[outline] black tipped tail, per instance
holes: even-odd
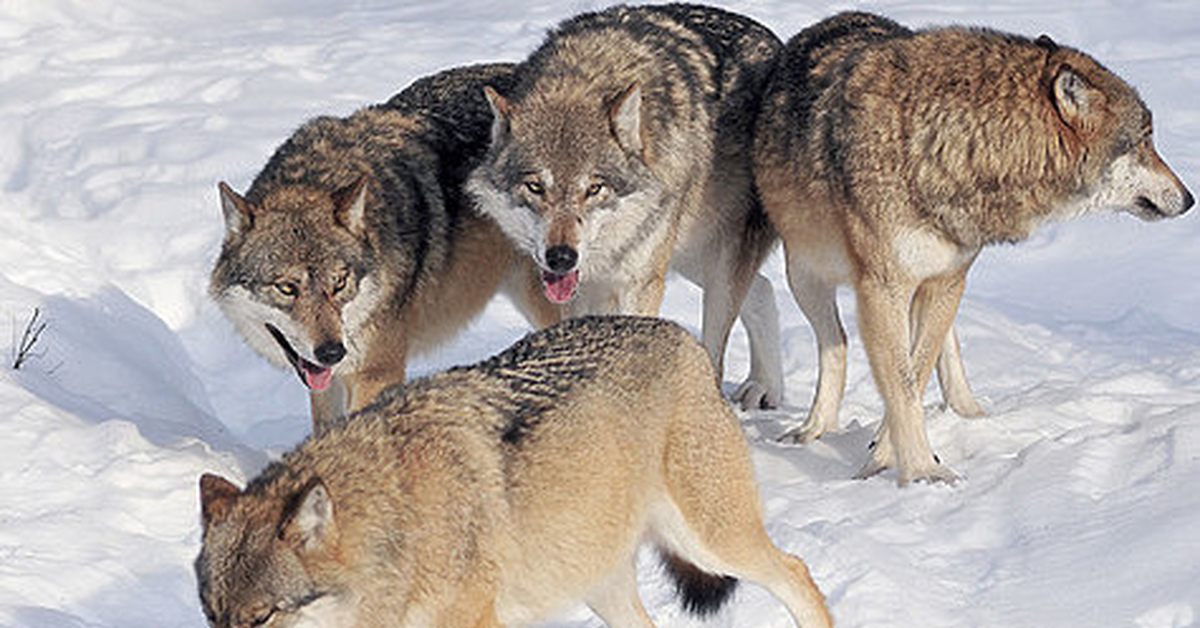
[[[674,582],[683,607],[688,612],[699,617],[706,617],[716,613],[731,597],[738,582],[734,577],[711,574],[677,556],[662,550],[661,555],[664,567]]]

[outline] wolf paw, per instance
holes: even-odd
[[[928,465],[918,465],[918,468],[901,468],[897,482],[899,486],[905,486],[912,482],[941,483],[949,485],[953,485],[960,479],[958,475],[947,467],[935,461],[931,461]]]
[[[963,418],[981,418],[987,415],[985,410],[975,397],[970,394],[964,397],[958,396],[947,396],[946,404],[954,413]]]
[[[824,425],[809,420],[802,424],[788,430],[778,438],[778,442],[784,442],[798,444],[807,444],[812,442],[824,435],[827,431]]]
[[[865,480],[875,476],[889,468],[889,464],[878,461],[873,457],[854,475],[854,479],[861,480]]]
[[[746,380],[734,393],[733,400],[738,403],[743,410],[766,409],[776,409],[781,401],[781,393],[777,387],[771,387],[752,378]]]

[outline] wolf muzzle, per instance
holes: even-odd
[[[574,269],[578,261],[578,253],[573,247],[566,245],[556,245],[546,250],[545,255],[546,263],[549,268],[549,270],[557,274],[565,274]]]
[[[579,272],[577,268],[579,257],[577,250],[569,245],[555,245],[545,250],[545,262],[550,270],[543,270],[541,276],[547,299],[556,304],[564,304],[574,298],[578,286]]]
[[[318,392],[326,389],[332,381],[332,371],[330,367],[339,362],[346,356],[346,350],[343,344],[337,341],[332,341],[324,343],[315,350],[315,356],[322,364],[315,364],[302,357],[288,341],[283,333],[273,325],[266,323],[265,327],[284,352],[288,360],[293,366],[299,378],[309,389]]]

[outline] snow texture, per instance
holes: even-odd
[[[522,59],[556,21],[602,4],[475,0],[447,5],[381,1],[0,0],[0,322],[12,327],[6,361],[15,358],[23,328],[36,307],[46,327],[21,369],[0,372],[0,626],[50,628],[199,628],[203,625],[190,564],[200,544],[196,478],[207,470],[243,481],[308,433],[306,394],[291,372],[276,370],[245,347],[206,295],[207,276],[223,235],[216,184],[223,180],[243,191],[274,148],[307,118],[320,114],[344,115],[367,103],[382,101],[419,76],[463,63]],[[1025,244],[986,250],[972,273],[958,323],[971,380],[990,414],[966,421],[938,407],[934,389],[926,398],[933,447],[965,480],[954,486],[895,486],[894,475],[852,481],[883,411],[853,327],[853,299],[842,293],[852,345],[841,431],[807,447],[776,444],[775,438],[804,417],[815,382],[817,360],[810,331],[787,291],[779,254],[766,264],[781,311],[787,390],[782,409],[745,414],[772,537],[807,560],[840,626],[990,626],[1179,628],[1196,625],[1200,602],[1200,235],[1192,216],[1153,225],[1115,214],[1049,226]],[[1134,85],[1154,110],[1158,149],[1186,182],[1200,182],[1200,4],[1173,1],[995,2],[881,0],[857,5],[912,25],[963,23],[1039,35],[1087,50]],[[498,301],[451,345],[412,366],[417,374],[482,359],[526,332],[525,323],[507,302]],[[784,38],[848,3],[747,0],[726,5],[766,23]],[[789,626],[783,607],[762,590],[747,586],[708,626]],[[647,558],[640,577],[646,603],[661,627],[700,625],[681,613],[660,573]],[[671,280],[663,314],[698,329],[699,292],[680,280]],[[744,332],[732,338],[725,386],[731,391],[748,369]],[[581,608],[549,624],[560,628],[601,625]]]

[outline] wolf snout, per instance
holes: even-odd
[[[346,356],[346,350],[343,344],[338,341],[329,341],[318,346],[314,351],[314,355],[319,362],[325,366],[331,366],[341,361]]]
[[[573,270],[578,261],[578,253],[574,248],[567,245],[556,245],[546,250],[545,257],[546,263],[550,270],[556,273],[564,274]]]
[[[1143,210],[1147,210],[1154,216],[1165,218],[1179,217],[1189,211],[1195,202],[1194,196],[1187,188],[1180,185],[1177,193],[1163,198],[1157,203],[1145,196],[1138,197],[1135,201],[1136,205]]]

